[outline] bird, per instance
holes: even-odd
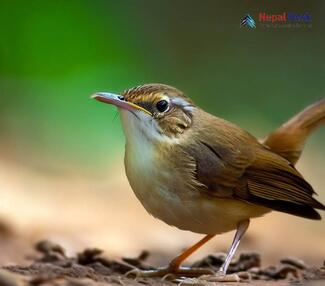
[[[188,276],[198,276],[212,272],[202,269],[183,268],[181,264],[195,251],[216,235],[235,230],[235,236],[222,266],[214,275],[222,277],[227,275],[227,269],[243,236],[247,230],[251,219],[261,217],[273,210],[313,220],[320,220],[321,216],[316,210],[325,210],[325,206],[314,198],[316,194],[312,187],[295,167],[307,139],[313,131],[325,123],[325,97],[304,109],[261,141],[235,124],[206,112],[195,104],[185,93],[169,85],[155,83],[141,85],[126,90],[118,94],[103,92],[97,92],[91,96],[98,101],[114,105],[118,108],[126,140],[124,163],[128,181],[136,196],[148,213],[170,225],[181,229],[205,235],[201,240],[171,260],[167,267],[139,272],[140,276],[162,276],[169,274]]]

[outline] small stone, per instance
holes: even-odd
[[[80,264],[85,265],[95,262],[96,262],[99,255],[102,254],[103,251],[97,248],[89,248],[82,251],[84,252],[78,253],[77,258],[79,260],[77,260]]]
[[[58,253],[64,257],[65,257],[65,252],[63,248],[59,245],[51,242],[52,241],[45,240],[41,240],[43,241],[39,241],[35,246],[35,249],[40,252],[44,254],[48,254],[52,252]]]
[[[226,254],[222,253],[217,253],[215,254],[209,255],[202,259],[198,261],[193,264],[192,265],[193,268],[203,268],[207,267],[210,268],[219,269],[225,260],[226,256]]]
[[[286,258],[285,258],[280,261],[282,264],[286,264],[291,265],[303,270],[304,269],[306,269],[306,265],[304,261],[300,259],[292,257],[288,257]]]
[[[277,267],[272,266],[267,268],[266,269],[261,271],[262,272],[261,274],[265,275],[271,278],[272,279],[286,279],[288,273],[293,273],[291,274],[295,277],[298,277],[298,272],[296,267],[289,265],[281,265]]]
[[[148,258],[150,254],[149,251],[145,250],[143,250],[137,258],[139,261],[144,261]]]
[[[127,263],[135,267],[140,269],[147,270],[151,269],[153,268],[143,264],[143,262],[147,259],[150,254],[148,251],[142,251],[138,257],[134,258],[123,257],[122,260]]]
[[[261,265],[261,257],[259,253],[253,252],[249,252],[251,253],[243,253],[241,254],[237,263],[237,267],[236,271],[246,271],[251,268],[254,267],[260,267]]]
[[[252,280],[252,276],[251,273],[250,273],[246,271],[244,271],[236,273],[239,277],[242,281],[243,280],[247,281]]]

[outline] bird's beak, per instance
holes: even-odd
[[[147,114],[151,116],[153,114],[144,108],[131,102],[128,102],[122,99],[121,96],[115,94],[109,93],[100,92],[95,94],[94,94],[90,97],[104,103],[112,104],[120,108],[122,108],[131,111],[138,110],[142,111]]]

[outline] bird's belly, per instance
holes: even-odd
[[[205,234],[219,234],[236,229],[239,222],[249,218],[261,216],[269,211],[268,209],[232,199],[222,199],[210,197],[205,197],[201,195],[193,195],[190,189],[188,197],[178,194],[178,190],[170,189],[166,186],[159,186],[153,182],[150,186],[145,185],[146,180],[142,178],[141,183],[130,182],[135,194],[147,211],[155,217],[163,221],[169,225],[174,226],[180,229]]]
[[[175,191],[168,190],[166,189],[153,189],[150,199],[147,199],[142,202],[147,211],[155,217],[162,220],[169,225],[175,226],[183,230],[187,230],[198,233],[209,234],[219,234],[236,229],[239,222],[250,218],[260,216],[267,212],[269,210],[238,201],[227,199],[192,197],[186,200],[178,198]]]
[[[243,202],[238,200],[226,199],[222,199],[211,196],[206,196],[192,189],[187,188],[186,184],[180,185],[178,181],[182,181],[177,172],[169,170],[163,163],[156,166],[152,151],[147,149],[140,153],[126,152],[125,163],[127,176],[133,191],[144,207],[150,214],[170,225],[175,226],[183,230],[187,230],[198,233],[209,234],[218,234],[236,229],[238,223],[243,220],[260,216],[269,211],[268,209]]]

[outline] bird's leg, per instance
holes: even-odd
[[[171,261],[167,267],[154,270],[143,270],[145,271],[137,270],[132,270],[125,275],[134,275],[138,277],[163,277],[169,275],[183,276],[194,277],[199,276],[205,274],[209,274],[213,273],[207,269],[198,268],[194,269],[182,267],[180,266],[182,262],[186,259],[194,252],[203,245],[215,236],[209,234],[204,237],[199,241],[195,244],[173,259]]]
[[[239,244],[241,239],[245,233],[248,228],[249,224],[249,220],[245,220],[245,221],[240,222],[237,227],[237,230],[229,251],[224,262],[216,274],[212,275],[205,275],[198,278],[199,281],[216,282],[238,282],[240,281],[240,277],[236,274],[234,274],[226,275],[227,271],[228,268]]]
[[[224,262],[217,273],[218,276],[225,276],[230,263],[235,253],[237,248],[239,245],[241,239],[245,233],[248,228],[249,224],[249,220],[246,220],[239,223],[237,229],[235,236],[229,251]]]
[[[180,266],[183,261],[185,260],[193,253],[203,245],[215,236],[216,235],[206,235],[206,236],[202,238],[202,239],[179,255],[170,261],[168,268],[172,271],[170,272],[176,272],[180,270],[181,270]]]

